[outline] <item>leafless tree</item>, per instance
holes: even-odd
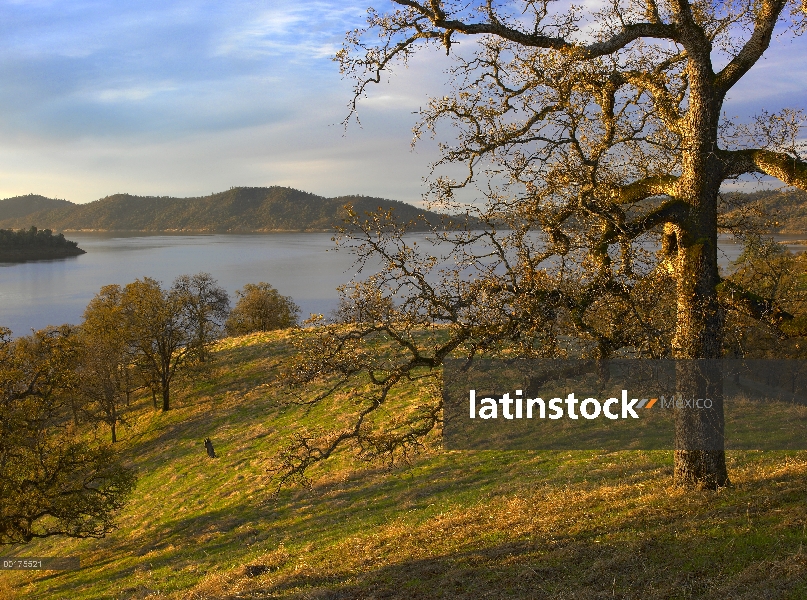
[[[192,276],[184,275],[177,277],[172,286],[172,291],[180,297],[185,310],[188,327],[194,331],[192,344],[194,353],[200,362],[204,362],[207,357],[207,348],[211,342],[220,337],[224,329],[224,324],[230,311],[230,303],[228,294],[209,273],[200,272]]]
[[[494,2],[392,0],[398,7],[385,15],[370,9],[367,28],[352,31],[337,57],[345,74],[357,80],[351,110],[384,73],[428,46],[440,47],[455,60],[448,74],[451,93],[431,100],[421,112],[415,135],[440,135],[442,123],[453,126],[457,138],[443,144],[430,181],[433,206],[452,212],[475,212],[477,231],[434,232],[451,251],[443,254],[408,243],[389,215],[356,216],[346,233],[361,261],[381,259],[384,268],[374,281],[397,308],[385,318],[350,327],[338,323],[324,327],[289,372],[289,381],[304,388],[315,384],[320,393],[299,398],[315,405],[352,385],[360,406],[349,426],[323,436],[302,435],[284,456],[283,472],[293,477],[349,442],[368,454],[394,455],[439,425],[439,399],[413,412],[406,425],[388,429],[372,420],[402,381],[431,376],[449,353],[518,352],[527,355],[649,356],[704,360],[721,357],[726,305],[754,312],[754,298],[738,286],[721,286],[717,247],[718,231],[733,224],[721,221],[721,184],[746,174],[768,174],[788,185],[807,189],[807,164],[797,141],[803,115],[797,110],[761,114],[746,124],[722,119],[725,96],[764,54],[775,31],[798,36],[807,24],[804,5],[792,0],[709,2],[616,0],[595,11],[547,1]],[[676,417],[675,479],[678,484],[713,488],[729,483],[722,437],[723,403],[715,402],[713,411],[679,410]],[[679,380],[684,392],[722,397],[714,383],[694,373]],[[381,337],[400,351],[376,356],[368,349]],[[460,202],[464,188],[484,195],[484,206]],[[465,174],[455,179],[442,170],[464,164]],[[437,324],[440,334],[423,341],[420,333]]]

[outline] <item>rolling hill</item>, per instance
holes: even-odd
[[[403,202],[363,196],[347,196],[328,198],[285,187],[241,187],[203,197],[192,198],[142,197],[119,193],[84,205],[32,195],[0,200],[0,228],[27,228],[32,225],[57,231],[78,231],[83,230],[116,231],[258,232],[331,230],[334,224],[341,224],[346,214],[343,206],[351,203],[359,213],[379,208],[392,209],[399,220],[408,221],[423,213],[430,223],[438,224],[442,218],[439,214],[422,210]]]
[[[435,225],[446,219],[444,215],[420,209],[404,202],[357,195],[328,198],[286,187],[239,187],[207,196],[191,198],[151,197],[117,194],[84,204],[52,199],[33,194],[0,200],[0,228],[26,229],[33,225],[40,229],[48,228],[57,231],[83,231],[203,232],[238,233],[292,231],[326,231],[341,223],[346,215],[344,206],[350,203],[359,214],[379,208],[392,209],[399,220],[407,222],[423,214],[428,222]],[[807,192],[799,190],[769,190],[750,193],[724,193],[729,205],[728,221],[741,219],[757,228],[780,234],[807,233]],[[413,230],[424,230],[427,226],[420,222]]]
[[[726,214],[732,219],[743,216],[759,229],[781,234],[801,234],[807,232],[807,192],[796,189],[788,190],[768,190],[749,193],[729,193],[724,196],[734,208]]]
[[[292,330],[221,340],[208,369],[190,374],[177,384],[176,408],[166,413],[153,410],[148,392],[132,400],[117,447],[139,476],[136,492],[117,519],[119,529],[104,539],[49,538],[5,549],[5,557],[78,556],[82,567],[73,571],[0,571],[0,598],[11,600],[96,599],[226,600],[381,599],[393,600],[460,599],[625,599],[714,598],[751,599],[807,597],[807,568],[804,489],[807,484],[807,452],[732,451],[727,456],[733,485],[714,493],[673,487],[672,451],[510,451],[445,451],[435,437],[406,467],[391,469],[341,453],[316,470],[310,488],[277,488],[272,479],[273,460],[294,434],[335,426],[340,409],[338,402],[318,409],[284,403],[287,391],[275,381],[291,350]],[[212,438],[218,458],[207,458],[202,439]],[[422,394],[414,385],[399,402],[414,402]]]

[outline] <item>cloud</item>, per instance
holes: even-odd
[[[0,2],[0,182],[0,197],[33,192],[85,202],[120,191],[142,194],[190,196],[224,190],[231,186],[283,184],[329,196],[356,192],[417,202],[424,190],[422,179],[437,153],[430,139],[409,151],[416,110],[431,96],[444,95],[449,61],[440,51],[423,51],[412,58],[408,69],[398,66],[384,83],[372,86],[359,104],[360,125],[342,129],[353,82],[341,79],[331,57],[341,46],[345,32],[365,24],[367,0],[275,0],[259,3],[249,0],[143,0],[138,2],[83,0]],[[743,115],[788,104],[804,108],[806,69],[796,58],[804,54],[807,40],[797,40],[790,45],[774,42],[766,61],[754,68],[733,93],[727,111]],[[476,48],[473,41],[465,40],[455,48],[467,55]]]
[[[101,102],[118,102],[120,101],[133,102],[141,101],[152,97],[158,94],[177,91],[180,87],[167,83],[148,86],[138,86],[122,88],[111,88],[98,91],[95,95],[96,99]]]
[[[361,21],[366,8],[363,4],[348,2],[338,4],[326,2],[280,2],[227,29],[221,34],[214,51],[217,56],[233,56],[253,59],[263,56],[284,56],[299,60],[315,60],[332,57],[341,46],[341,41],[346,30],[353,28]]]

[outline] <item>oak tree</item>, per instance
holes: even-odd
[[[229,335],[245,335],[249,333],[267,331],[291,327],[297,324],[300,309],[291,297],[280,295],[278,291],[268,283],[262,282],[256,284],[245,284],[243,288],[236,291],[237,302],[226,322],[226,330]]]
[[[0,544],[13,544],[56,535],[75,537],[101,537],[114,529],[114,517],[124,504],[135,483],[135,474],[123,466],[111,447],[95,439],[91,431],[82,430],[73,421],[70,397],[75,391],[75,362],[79,347],[75,333],[68,325],[56,328],[52,327],[12,341],[9,330],[0,328]]]
[[[193,331],[193,352],[200,362],[204,362],[208,356],[207,349],[210,344],[221,336],[224,328],[224,324],[230,312],[230,301],[227,293],[209,273],[200,272],[192,276],[188,275],[182,275],[176,278],[172,285],[172,292],[180,296],[186,314],[187,324]]]
[[[86,401],[84,410],[92,420],[106,423],[109,427],[113,444],[117,441],[117,425],[122,422],[121,407],[124,402],[128,405],[131,394],[138,386],[134,385],[137,354],[131,329],[126,320],[122,306],[123,290],[119,285],[107,285],[90,301],[83,314],[84,319],[78,333],[79,347],[76,369],[78,374],[77,389]]]
[[[126,285],[123,289],[121,301],[122,322],[137,353],[139,368],[155,393],[159,392],[162,398],[162,411],[170,410],[170,387],[175,377],[191,356],[196,329],[189,325],[185,308],[185,298],[175,290],[165,290],[157,280],[145,277]]]
[[[415,412],[407,428],[391,432],[370,425],[371,418],[400,382],[438,367],[451,352],[475,353],[517,350],[526,356],[625,356],[712,359],[722,357],[726,307],[753,310],[753,296],[737,286],[723,286],[718,267],[718,232],[738,225],[722,220],[722,183],[748,174],[769,175],[788,185],[807,189],[807,164],[797,142],[802,115],[796,110],[760,114],[745,124],[723,118],[726,96],[765,53],[775,32],[798,36],[807,26],[804,4],[793,0],[690,2],[682,0],[619,0],[591,10],[547,1],[495,2],[392,0],[394,9],[384,15],[370,8],[367,27],[351,32],[337,57],[343,72],[356,80],[352,112],[371,86],[396,64],[405,64],[424,48],[439,47],[454,60],[447,76],[450,92],[430,100],[421,110],[415,135],[441,135],[448,124],[456,137],[442,143],[430,182],[433,205],[444,211],[476,213],[475,231],[435,232],[435,239],[449,248],[448,253],[408,243],[401,228],[386,214],[354,218],[345,236],[366,264],[380,259],[384,267],[376,279],[385,296],[399,302],[394,314],[359,327],[327,326],[289,372],[289,381],[302,387],[329,381],[328,390],[345,389],[359,376],[373,383],[351,425],[324,438],[299,438],[285,456],[285,473],[296,476],[344,444],[355,443],[363,452],[392,454],[439,425],[439,399]],[[675,481],[711,488],[727,484],[721,401],[710,411],[676,411]],[[678,390],[694,397],[722,397],[718,384],[694,372],[681,374]],[[374,358],[366,349],[368,340],[381,337],[401,350],[396,360]],[[416,343],[416,331],[441,323],[442,333],[427,344]],[[484,197],[485,203],[460,201],[470,193]]]

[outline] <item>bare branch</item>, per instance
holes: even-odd
[[[747,149],[749,150],[722,151],[718,154],[724,164],[724,177],[728,178],[750,173],[760,173],[775,177],[788,185],[807,190],[807,162],[789,154],[759,149]]]
[[[715,84],[719,94],[722,98],[754,65],[768,48],[776,24],[781,13],[787,4],[787,0],[763,0],[756,14],[754,31],[742,49],[729,64],[718,73],[715,80]]]

